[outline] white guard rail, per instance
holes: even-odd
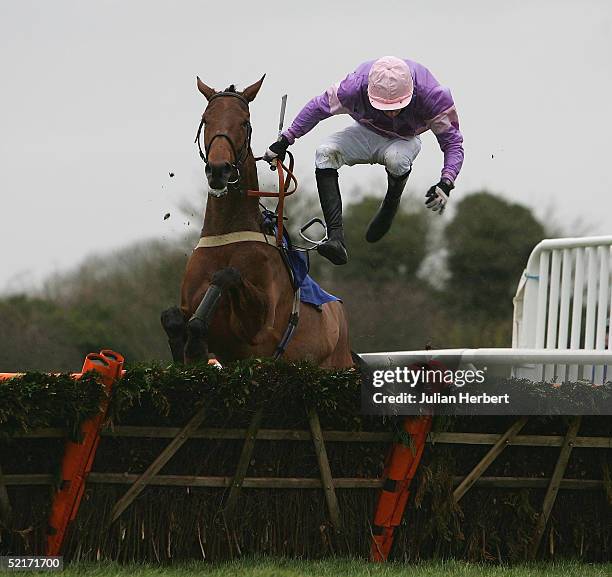
[[[612,380],[612,339],[608,339],[612,305],[611,282],[612,236],[553,239],[543,240],[533,249],[521,278],[513,301],[514,305],[512,349],[456,349],[370,353],[360,355],[367,363],[379,366],[408,365],[414,362],[436,360],[451,368],[473,365],[511,368],[513,376],[537,382],[545,381],[558,383],[584,381],[599,384]]]
[[[610,275],[612,236],[548,239],[541,242],[532,251],[514,297],[513,346],[515,350],[529,349],[564,352],[555,364],[545,364],[553,361],[539,360],[545,365],[517,368],[516,376],[538,381],[542,380],[559,382],[585,380],[600,383],[607,379],[608,372],[605,365],[612,365],[609,359],[603,364],[577,362],[589,356],[575,354],[579,352],[612,351],[612,342],[608,337],[612,303]]]

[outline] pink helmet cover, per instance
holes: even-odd
[[[393,56],[384,56],[373,63],[368,76],[368,97],[373,107],[380,110],[396,110],[405,107],[411,100],[413,93],[414,85],[410,69],[405,61]]]

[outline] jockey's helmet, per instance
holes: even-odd
[[[405,61],[393,56],[384,56],[373,63],[368,76],[368,95],[370,102],[374,108],[385,111],[402,109],[409,104],[413,94],[414,85],[410,69]]]

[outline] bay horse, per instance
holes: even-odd
[[[198,133],[203,129],[204,154],[200,148],[209,189],[200,241],[188,260],[181,287],[181,306],[162,312],[162,324],[168,335],[174,361],[189,363],[207,359],[211,351],[222,362],[253,357],[283,357],[289,360],[307,359],[324,368],[345,368],[354,366],[349,343],[348,323],[343,304],[338,301],[327,302],[319,308],[298,301],[285,260],[270,234],[266,235],[258,198],[247,195],[247,190],[259,190],[256,162],[250,147],[251,131],[249,104],[255,99],[265,76],[239,93],[233,85],[224,91],[215,91],[197,78],[197,87],[207,101]]]

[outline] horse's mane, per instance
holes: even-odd
[[[224,90],[224,92],[231,92],[236,93],[236,89],[234,84],[231,84],[229,87]]]

